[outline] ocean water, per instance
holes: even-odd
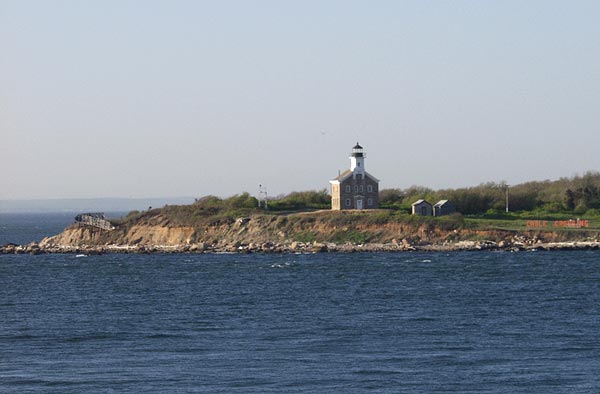
[[[83,257],[72,255],[0,255],[0,393],[21,393],[599,393],[600,386],[600,254],[596,251],[577,252],[382,253],[291,255],[107,255]]]
[[[10,243],[20,244],[27,244],[31,242],[38,242],[45,237],[55,235],[74,222],[74,217],[79,213],[75,212],[63,212],[59,213],[0,213],[0,246]],[[126,212],[109,212],[106,217],[113,218],[117,218],[126,214]]]

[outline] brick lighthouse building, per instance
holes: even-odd
[[[374,209],[379,207],[378,188],[379,180],[365,171],[365,154],[362,147],[357,142],[350,155],[350,168],[331,181],[332,210],[365,209]]]

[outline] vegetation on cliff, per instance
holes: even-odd
[[[258,214],[272,214],[276,215],[294,212],[324,209],[330,209],[330,197],[325,190],[320,191],[314,191],[294,192],[268,201],[268,209],[259,207],[258,200],[247,193],[236,195],[226,198],[221,198],[211,195],[200,198],[190,205],[167,205],[160,209],[154,209],[142,212],[132,211],[123,219],[112,221],[116,224],[139,222],[152,222],[160,213],[161,219],[166,224],[185,226],[199,226],[225,224],[233,222],[238,218]]]

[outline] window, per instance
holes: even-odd
[[[372,206],[373,204],[373,200],[372,198],[368,198],[367,200],[367,204],[368,206]]]
[[[346,199],[346,206],[351,206],[351,200],[350,199]]]
[[[371,185],[367,185],[367,192],[373,192],[373,186]]]
[[[364,187],[365,186],[361,185],[360,184],[359,189],[361,193],[364,192]]]
[[[358,192],[358,185],[354,185],[354,192]]]
[[[350,185],[346,185],[345,188],[346,193],[350,193],[351,191],[351,187]]]
[[[357,166],[360,167],[361,163],[359,162],[357,162]]]

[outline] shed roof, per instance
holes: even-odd
[[[431,204],[427,201],[423,199],[420,199],[416,201],[411,205],[413,206],[420,205],[420,204],[424,203],[431,206]]]
[[[451,201],[448,200],[441,200],[437,202],[434,206],[439,207],[440,207]]]

